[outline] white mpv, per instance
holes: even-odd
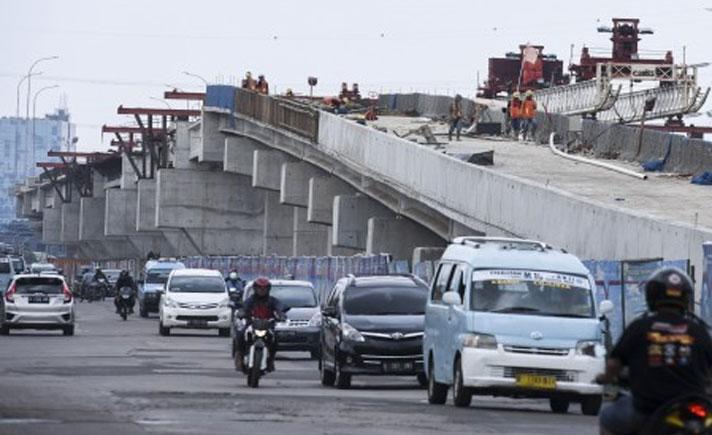
[[[169,335],[172,328],[206,329],[218,329],[219,335],[227,337],[230,335],[231,313],[228,294],[222,274],[218,271],[203,269],[176,269],[171,272],[165,287],[161,292],[161,298],[159,304],[159,334],[165,336]]]

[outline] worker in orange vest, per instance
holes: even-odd
[[[266,80],[264,75],[258,75],[258,80],[256,84],[256,90],[257,92],[262,94],[267,95],[269,94],[269,86],[267,81]]]
[[[524,140],[531,139],[529,140],[534,140],[537,126],[535,119],[537,107],[532,90],[527,90],[524,101],[522,103],[521,118],[522,116],[522,132]]]
[[[514,138],[518,138],[519,133],[521,125],[521,118],[522,104],[521,99],[519,92],[515,92],[512,94],[512,98],[509,104],[509,114],[511,130],[510,129],[511,133]]]

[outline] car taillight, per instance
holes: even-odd
[[[700,418],[704,418],[707,417],[708,413],[707,409],[704,405],[697,403],[692,403],[687,406],[689,412],[693,415]]]
[[[69,288],[66,283],[63,283],[63,287],[64,301],[66,303],[71,302],[73,296]]]
[[[14,294],[16,291],[16,284],[12,283],[10,287],[7,290],[5,294],[5,299],[7,302],[14,303]]]

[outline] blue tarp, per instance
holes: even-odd
[[[692,184],[705,185],[712,185],[712,172],[704,172],[692,178],[691,182]]]
[[[234,86],[224,85],[209,85],[206,92],[205,107],[213,107],[225,109],[232,113],[235,111],[235,101],[236,89]]]
[[[642,168],[646,171],[653,172],[657,172],[662,171],[670,155],[672,146],[672,134],[668,141],[666,152],[664,158],[661,160],[653,160],[646,162],[642,164]]]

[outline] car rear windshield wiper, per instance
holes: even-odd
[[[490,311],[496,313],[504,313],[525,312],[540,312],[540,310],[536,308],[530,307],[518,306],[514,306],[516,307],[508,307]]]

